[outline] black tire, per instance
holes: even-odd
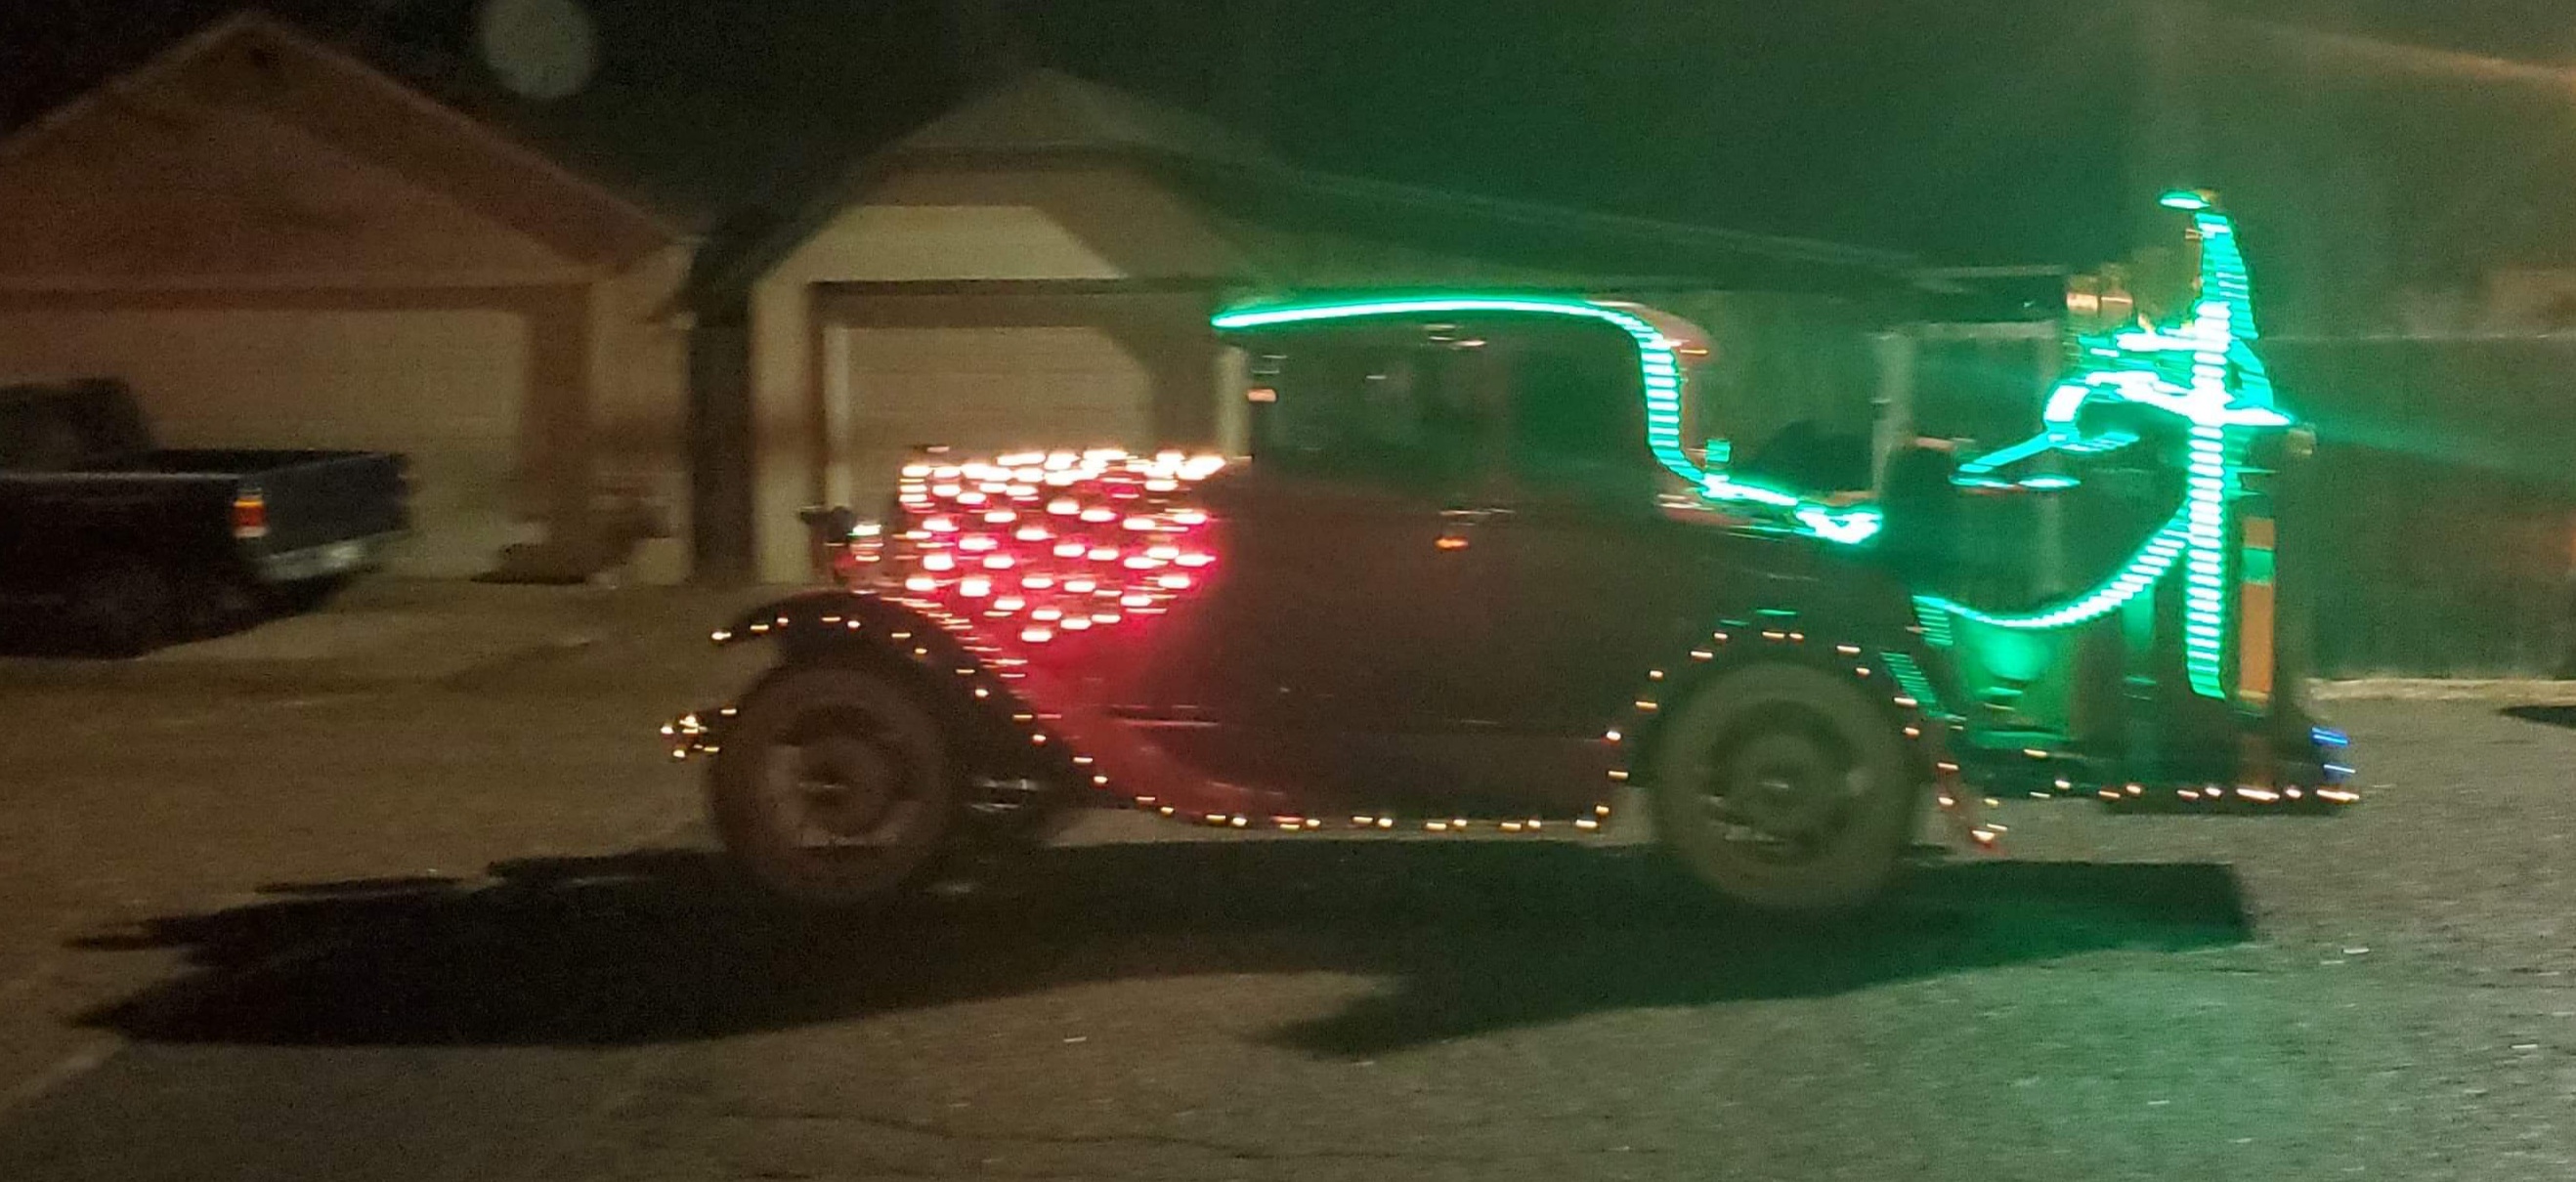
[[[1804,666],[1765,663],[1725,674],[1685,699],[1658,734],[1652,755],[1649,805],[1660,842],[1701,882],[1731,900],[1763,910],[1830,913],[1860,907],[1877,897],[1890,882],[1913,836],[1920,792],[1895,721],[1851,682]]]
[[[303,614],[322,607],[354,581],[354,575],[338,574],[305,579],[273,586],[266,592],[269,608],[281,615]]]
[[[855,668],[815,666],[780,670],[753,690],[726,731],[710,775],[710,810],[724,845],[753,882],[773,896],[805,906],[840,910],[871,905],[906,891],[932,871],[956,827],[958,795],[942,729],[905,686]]]
[[[75,586],[68,612],[82,648],[97,655],[121,657],[141,655],[165,644],[174,631],[174,594],[171,580],[160,568],[138,557],[120,556],[102,561],[86,572]]]
[[[173,578],[169,641],[194,640],[221,635],[257,617],[262,604],[259,590],[240,572],[219,568],[200,568],[176,572]]]

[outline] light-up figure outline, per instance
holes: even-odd
[[[2199,282],[2189,314],[2171,329],[2150,323],[2076,337],[2076,370],[2053,387],[2043,410],[2044,431],[2034,438],[1960,465],[1959,474],[1967,482],[2051,450],[2098,451],[2126,445],[2121,440],[2082,435],[2076,424],[2084,406],[2104,399],[2145,406],[2176,415],[2189,423],[2186,495],[2178,510],[2102,583],[2061,603],[2025,612],[1995,614],[1931,594],[1915,596],[1919,614],[1950,614],[1982,624],[2017,630],[2048,630],[2081,624],[2115,611],[2179,567],[2185,580],[2183,636],[2186,673],[2195,694],[2223,698],[2228,598],[2225,584],[2227,515],[2238,484],[2237,461],[2246,431],[2286,427],[2292,421],[2273,406],[2273,386],[2251,344],[2259,335],[2252,310],[2250,278],[2231,219],[2204,193],[2176,189],[2161,196],[2160,205],[2189,213],[2200,250]]]

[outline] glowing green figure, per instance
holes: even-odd
[[[2258,335],[2251,303],[2250,279],[2231,219],[2206,194],[2176,190],[2161,197],[2161,205],[2189,213],[2200,249],[2198,282],[2189,309],[2175,325],[2133,324],[2075,336],[2074,369],[2053,388],[2043,411],[2044,431],[2031,439],[1960,465],[1960,481],[1994,483],[1991,472],[2049,451],[2098,452],[2133,443],[2134,435],[2082,435],[2077,421],[2084,406],[2106,400],[2139,404],[2177,415],[2190,423],[2185,499],[2178,511],[2102,583],[2061,603],[2029,612],[1991,613],[1933,595],[1916,596],[1918,611],[1927,617],[1951,614],[1982,624],[2011,629],[2055,629],[2079,624],[2110,614],[2180,566],[2185,582],[2183,636],[2186,671],[2193,689],[2202,696],[2223,697],[2228,598],[2225,587],[2227,514],[2246,431],[2289,426],[2291,420],[2273,406],[2273,385],[2250,344]],[[2061,480],[2042,477],[2022,483],[2032,487],[2067,487]]]

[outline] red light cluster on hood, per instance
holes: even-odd
[[[1149,457],[1103,448],[1084,452],[1018,453],[982,460],[915,462],[904,467],[897,497],[904,521],[887,548],[888,575],[903,597],[932,605],[1024,643],[1039,644],[1165,611],[1173,599],[1196,585],[1214,558],[1202,535],[1210,516],[1187,496],[1192,485],[1224,467],[1223,457],[1165,452]]]

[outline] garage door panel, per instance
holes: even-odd
[[[1075,327],[935,328],[842,328],[849,435],[855,490],[864,505],[887,498],[907,448],[920,444],[947,444],[972,453],[1033,447],[1148,446],[1152,440],[1153,377],[1147,367],[1104,331]]]
[[[401,451],[410,458],[416,535],[395,560],[396,569],[413,574],[455,576],[487,571],[498,548],[519,538],[513,494],[529,364],[525,317],[501,310],[154,309],[0,314],[0,382],[117,375],[133,386],[159,437],[174,447],[300,446]]]

